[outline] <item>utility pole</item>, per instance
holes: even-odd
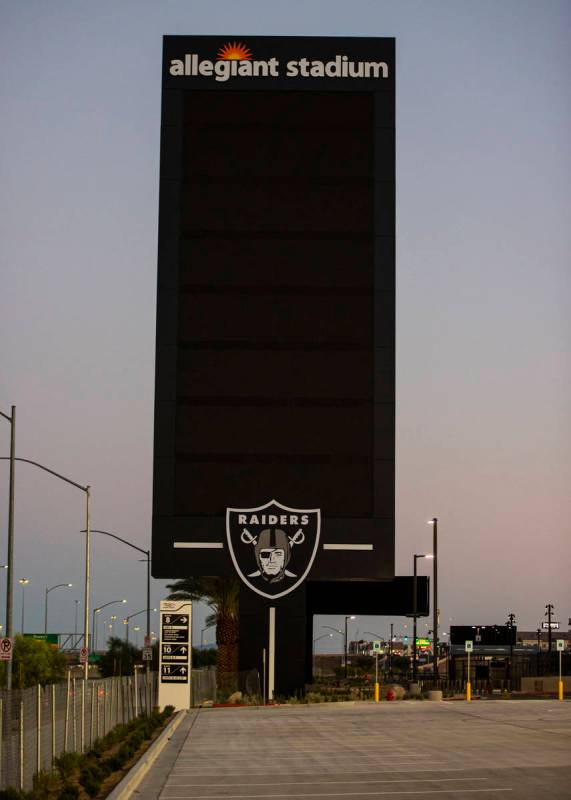
[[[389,676],[392,677],[392,653],[393,639],[393,635],[394,623],[390,623],[390,629],[389,652]]]
[[[540,662],[541,640],[541,630],[539,627],[536,631],[537,635],[537,673],[539,677],[540,669]]]
[[[511,689],[512,670],[513,652],[513,643],[514,635],[513,631],[514,627],[514,623],[516,618],[514,613],[510,612],[508,615],[507,626],[509,628],[510,638],[509,645],[510,643],[510,653],[508,675],[508,679],[510,682],[510,691]]]
[[[9,422],[11,426],[10,449],[8,519],[7,563],[8,567],[6,597],[6,622],[5,633],[6,637],[13,637],[13,596],[14,574],[14,525],[15,491],[16,413],[16,406],[12,405],[10,415],[0,412],[1,416]],[[10,691],[12,687],[12,660],[6,662],[5,673],[5,688]]]
[[[548,618],[548,651],[551,655],[552,646],[552,615],[554,608],[553,604],[548,604],[544,607],[547,609],[545,616],[549,617]],[[550,654],[549,658],[551,658]]]

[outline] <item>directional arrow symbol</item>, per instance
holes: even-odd
[[[186,671],[186,667],[182,667],[181,669],[181,673],[184,674],[185,674],[187,670]]]
[[[181,648],[180,652],[184,654],[187,652],[187,648],[185,647],[181,647]]]
[[[185,617],[181,617],[181,621],[182,623],[186,623],[187,622],[187,618]]]

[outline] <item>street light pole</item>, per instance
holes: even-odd
[[[11,502],[13,502],[13,488],[12,484],[14,473],[13,462],[18,461],[30,464],[79,489],[86,494],[86,531],[85,598],[84,621],[84,646],[88,649],[89,633],[89,609],[90,575],[89,553],[90,547],[90,486],[84,486],[41,464],[30,459],[15,457],[11,441],[11,452],[10,457],[0,457],[0,460],[10,460]],[[9,538],[9,550],[8,554],[9,572],[9,584],[11,580],[12,569],[10,559],[13,559],[13,531],[12,533],[12,552],[10,548],[10,534]],[[11,662],[8,662],[7,679],[7,688],[11,688],[12,675],[11,668]],[[84,679],[88,680],[88,659],[86,659],[84,667]],[[15,415],[15,407],[13,407],[12,432],[14,437]],[[11,517],[13,526],[13,511]]]
[[[550,654],[552,650],[552,613],[554,609],[554,604],[547,604],[545,607],[547,610],[544,616],[548,616],[548,650]],[[551,654],[549,656],[549,668],[551,668]]]
[[[130,620],[135,617],[139,615],[150,611],[147,609],[142,609],[142,610],[134,613],[128,616],[123,619],[123,623],[126,627],[126,643],[129,644],[129,628]],[[152,611],[155,612],[157,611],[157,608],[153,608]]]
[[[99,529],[92,529],[92,533],[97,533],[108,536],[115,539],[145,555],[145,559],[147,563],[147,604],[146,608],[147,612],[146,619],[146,637],[150,638],[150,615],[151,611],[150,606],[150,582],[151,574],[150,570],[151,560],[151,552],[140,547],[117,535],[107,531]],[[149,662],[147,662],[147,673],[150,668]]]
[[[25,578],[18,579],[22,587],[22,594],[21,617],[21,633],[24,637],[25,613],[25,586],[29,583],[29,579]]]
[[[435,516],[428,524],[432,524],[433,528],[433,618],[433,671],[435,682],[438,678],[438,620],[439,612],[437,604],[437,600],[438,596],[437,591],[438,587],[437,582],[438,579],[437,560],[438,520]]]
[[[356,618],[353,614],[345,617],[345,623],[344,646],[344,653],[345,657],[344,668],[345,680],[348,676],[348,663],[347,665],[348,657],[348,619],[353,620]]]
[[[58,588],[68,587],[72,587],[71,583],[66,584],[62,583],[51,587],[50,588],[46,587],[45,591],[44,628],[44,634],[47,634],[48,622],[48,596],[51,591]]]
[[[97,644],[96,637],[96,630],[95,615],[101,612],[105,608],[111,605],[116,604],[124,604],[128,602],[125,598],[120,600],[114,600],[99,606],[94,606],[93,613],[93,621],[92,619],[93,627],[93,632],[92,637],[94,634],[94,650]]]
[[[8,521],[7,564],[8,569],[6,595],[6,636],[11,638],[13,634],[13,594],[14,572],[14,520],[15,472],[16,422],[16,406],[12,405],[10,416],[0,411],[0,413],[11,425],[9,468],[9,488]],[[6,689],[10,690],[12,683],[12,660],[5,664]]]

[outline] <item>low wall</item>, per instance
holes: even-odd
[[[521,691],[525,693],[539,693],[558,694],[558,684],[559,680],[558,676],[541,676],[539,677],[521,677]],[[565,694],[571,693],[571,676],[562,676]]]

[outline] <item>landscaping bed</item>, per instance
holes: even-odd
[[[168,706],[161,712],[154,712],[148,716],[140,716],[127,724],[121,724],[117,726],[105,736],[95,740],[90,750],[83,754],[71,752],[64,753],[55,759],[53,772],[42,771],[33,777],[33,790],[25,792],[12,788],[0,791],[0,800],[102,800],[115,786],[146,750],[166,725],[175,710],[172,706]]]

